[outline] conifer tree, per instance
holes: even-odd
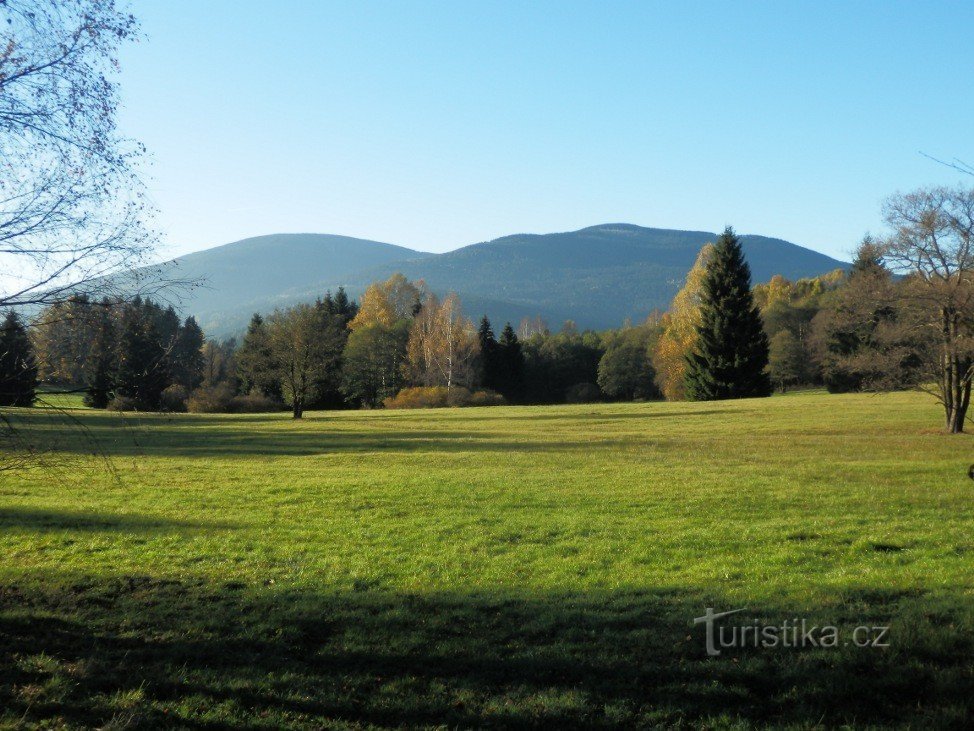
[[[274,358],[268,333],[264,320],[260,314],[255,313],[250,322],[237,357],[238,363],[238,372],[241,382],[241,390],[246,393],[256,390],[266,396],[279,400],[283,398],[277,371],[277,364]]]
[[[750,285],[750,269],[744,258],[738,237],[729,226],[718,239],[708,263],[701,291],[701,317],[697,329],[696,349],[689,355],[685,382],[687,398],[691,400],[710,400],[767,396],[772,392],[771,382],[767,373],[769,346],[759,311],[754,303]]]
[[[503,329],[498,345],[498,381],[497,390],[509,400],[517,400],[523,395],[524,383],[525,360],[521,345],[515,332],[509,321]]]
[[[0,406],[12,406],[27,407],[32,406],[36,398],[37,374],[37,366],[32,345],[26,329],[16,313],[9,310],[0,328]]]
[[[118,367],[115,380],[117,394],[133,399],[140,408],[155,409],[159,407],[161,392],[170,384],[166,351],[163,346],[151,307],[137,298],[133,303],[125,307],[121,319],[118,349]]]
[[[482,383],[486,388],[497,390],[500,384],[499,379],[500,375],[499,368],[499,346],[494,334],[489,318],[485,314],[481,320],[478,332],[480,347],[480,358],[482,374]]]
[[[89,407],[102,409],[106,408],[111,400],[114,386],[113,376],[116,365],[115,328],[107,300],[98,316],[95,333],[84,368],[86,391],[83,402]]]
[[[171,355],[171,374],[173,381],[191,391],[198,387],[203,380],[204,360],[202,349],[205,342],[205,335],[193,316],[189,316],[178,329]]]

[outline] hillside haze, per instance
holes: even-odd
[[[324,234],[272,234],[245,239],[177,258],[167,276],[199,283],[180,298],[179,307],[184,313],[194,315],[208,334],[219,337],[236,334],[243,330],[253,312],[267,313],[278,307],[286,306],[324,294],[324,289],[315,291],[315,296],[304,296],[307,286],[325,279],[333,291],[350,276],[364,268],[431,255],[400,246],[350,237]]]
[[[435,292],[457,291],[470,318],[488,314],[499,327],[508,320],[516,324],[522,317],[540,315],[554,328],[570,318],[581,328],[619,327],[627,318],[638,321],[657,308],[665,309],[683,282],[701,247],[718,236],[712,232],[655,229],[626,224],[605,224],[571,232],[538,235],[517,234],[435,255],[389,244],[339,236],[307,234],[261,236],[178,258],[180,278],[206,277],[206,286],[193,291],[183,303],[184,312],[196,315],[208,334],[219,337],[241,333],[253,311],[268,312],[277,307],[311,300],[343,284],[351,296],[358,296],[370,282],[384,279],[397,270],[411,279],[424,279]],[[740,237],[756,283],[766,281],[776,273],[792,279],[818,275],[847,265],[843,262],[783,240],[754,235]]]

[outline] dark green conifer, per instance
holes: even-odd
[[[0,328],[0,406],[12,406],[27,407],[32,406],[36,398],[37,375],[38,371],[32,344],[25,327],[17,314],[9,310]]]
[[[767,371],[769,345],[758,309],[753,302],[750,269],[744,258],[738,237],[729,226],[718,239],[707,267],[701,291],[701,321],[697,328],[697,342],[694,352],[689,355],[685,381],[687,398],[691,400],[711,400],[769,396],[773,390]]]

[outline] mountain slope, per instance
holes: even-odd
[[[195,315],[208,334],[223,337],[243,330],[254,311],[266,312],[307,299],[304,295],[306,289],[320,296],[326,291],[312,286],[326,280],[333,291],[353,272],[391,262],[431,255],[400,246],[350,237],[321,234],[276,234],[250,238],[180,257],[166,271],[168,278],[200,283],[179,299],[180,310]]]
[[[655,308],[667,308],[702,246],[716,239],[715,233],[645,228],[628,224],[606,224],[571,232],[540,235],[518,234],[468,246],[443,254],[430,254],[388,244],[339,236],[308,234],[284,234],[252,238],[179,258],[174,275],[178,278],[207,280],[182,301],[182,311],[196,315],[207,334],[218,338],[241,333],[252,313],[312,300],[343,284],[353,298],[359,296],[368,284],[398,271],[413,279],[424,279],[435,292],[458,291],[471,318],[487,313],[499,328],[508,320],[516,324],[522,317],[540,315],[554,328],[570,318],[583,328],[618,327],[627,317],[638,322]],[[793,278],[818,275],[846,265],[840,261],[782,240],[757,236],[741,237],[756,282],[767,281],[774,273]]]
[[[574,319],[580,327],[606,328],[620,325],[628,317],[639,321],[656,308],[666,308],[675,295],[703,245],[716,239],[715,233],[644,228],[628,224],[606,224],[572,232],[541,235],[513,235],[420,260],[391,263],[353,275],[348,282],[355,288],[399,270],[409,278],[423,278],[434,291],[456,290],[463,298],[471,315],[482,311],[471,306],[474,298],[506,302],[506,310],[523,315],[542,314],[553,326],[565,319]],[[742,244],[756,282],[767,281],[774,273],[794,278],[818,275],[846,265],[841,261],[782,240],[758,236],[742,236]],[[509,319],[508,315],[494,318],[494,310],[486,310],[493,319]]]

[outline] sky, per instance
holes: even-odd
[[[920,155],[974,160],[974,53],[970,42],[973,2],[364,2],[212,0],[135,0],[130,9],[140,18],[145,38],[122,52],[120,130],[149,148],[146,180],[168,257],[262,234],[303,231],[349,235],[439,252],[513,233],[566,231],[608,222],[715,232],[730,224],[738,231],[782,238],[845,259],[865,232],[882,233],[881,205],[886,196],[923,185],[963,183],[963,176]]]

